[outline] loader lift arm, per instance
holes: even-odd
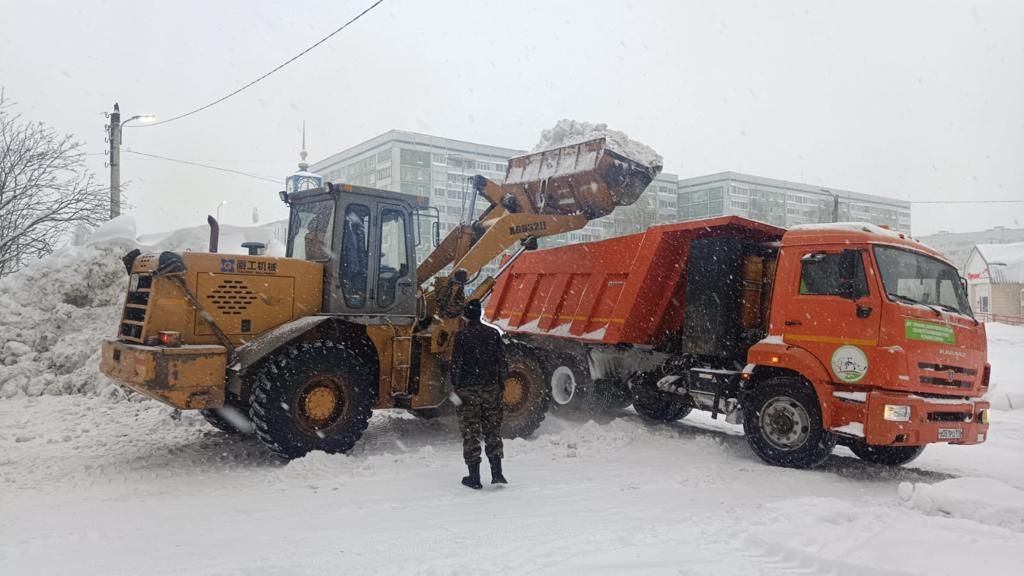
[[[451,263],[453,272],[437,279],[427,299],[444,318],[459,316],[464,299],[462,286],[477,276],[487,263],[518,242],[526,249],[535,246],[536,239],[581,229],[591,220],[611,213],[615,207],[633,204],[660,170],[660,166],[651,167],[625,157],[607,147],[602,138],[510,159],[505,184],[498,184],[481,176],[472,178],[474,198],[481,195],[490,205],[470,224],[462,224],[453,229],[417,269],[417,283],[421,286]],[[493,286],[494,278],[486,278],[473,294],[473,298],[483,298]]]

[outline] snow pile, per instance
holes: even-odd
[[[0,398],[85,393],[121,398],[124,392],[98,372],[100,340],[116,335],[127,279],[121,257],[129,250],[137,247],[148,253],[169,250],[205,250],[208,243],[208,227],[202,226],[136,239],[134,218],[122,215],[96,230],[83,246],[68,246],[0,281]],[[275,224],[252,228],[222,227],[221,246],[224,252],[245,253],[240,243],[249,240],[270,243],[271,251],[283,253],[283,245],[275,240]]]
[[[988,343],[988,358],[992,367],[989,392],[985,396],[992,404],[992,408],[1004,410],[1024,409],[1024,379],[1020,378],[1024,370],[1024,357],[1020,352],[1024,347],[1024,326],[1013,326],[996,323],[985,323]]]
[[[993,479],[964,477],[951,479],[933,484],[903,482],[899,487],[899,494],[905,506],[930,515],[972,520],[980,523],[1024,533],[1024,491]]]
[[[567,119],[563,119],[558,121],[554,127],[543,131],[541,139],[531,151],[534,153],[573,144],[604,137],[608,148],[630,159],[652,167],[657,166],[663,166],[663,158],[652,148],[644,144],[631,139],[625,133],[609,129],[605,123],[594,124]]]

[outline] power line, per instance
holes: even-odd
[[[192,161],[173,158],[131,150],[125,150],[126,153],[183,164],[209,169],[245,176],[278,184],[283,184],[283,179],[264,176],[210,165]]]
[[[385,0],[378,0],[344,24],[323,38],[273,69],[252,81],[226,95],[210,103],[186,113],[168,119],[147,124],[137,124],[136,128],[157,126],[188,117],[212,107],[228,99],[249,88],[268,77],[322,44],[355,22],[382,3]]]
[[[1024,203],[1024,200],[938,200],[934,201],[908,201],[912,204],[991,204]]]

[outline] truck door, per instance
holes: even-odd
[[[878,344],[881,309],[880,294],[866,272],[871,267],[864,249],[830,249],[794,247],[785,250],[797,256],[790,260],[783,286],[776,286],[786,297],[773,299],[773,306],[777,305],[772,324],[772,334],[782,333],[786,342],[810,351],[830,372],[834,382],[849,383],[871,381],[870,361]]]

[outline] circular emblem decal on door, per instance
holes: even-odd
[[[832,356],[831,361],[832,370],[838,378],[845,382],[852,383],[860,381],[866,374],[868,370],[868,360],[865,354],[860,348],[849,345],[844,345],[836,349]]]

